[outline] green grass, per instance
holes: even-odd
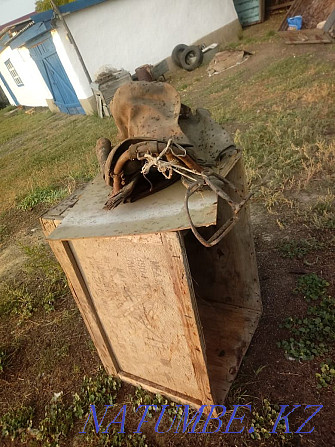
[[[54,310],[56,303],[65,297],[68,292],[68,288],[64,273],[59,265],[51,253],[49,248],[43,245],[38,245],[34,246],[23,246],[22,249],[27,257],[24,266],[15,279],[4,281],[0,288],[0,316],[15,316],[20,324],[28,319],[36,312],[42,310],[49,312]]]
[[[61,198],[74,182],[90,179],[98,173],[97,163],[94,149],[97,138],[104,136],[115,140],[116,128],[112,119],[101,119],[95,116],[71,116],[43,111],[39,111],[30,116],[21,111],[10,117],[4,117],[4,109],[0,113],[0,169],[2,173],[0,180],[0,189],[2,197],[0,212],[5,210],[19,202],[24,207],[28,208],[37,201],[42,201]]]
[[[328,136],[329,130],[333,129],[333,118],[335,114],[335,104],[332,100],[335,76],[332,64],[328,61],[320,60],[315,53],[296,56],[290,56],[280,59],[274,59],[261,69],[253,73],[247,67],[249,60],[235,73],[226,72],[216,77],[215,81],[206,80],[196,81],[185,91],[181,91],[183,103],[208,108],[216,120],[228,128],[235,127],[235,143],[243,148],[246,169],[250,184],[255,193],[255,198],[269,209],[273,209],[277,205],[285,205],[291,207],[298,204],[294,194],[304,190],[311,192],[317,180],[325,188],[332,188],[335,165],[335,139]],[[334,211],[327,209],[322,212],[327,216],[318,217],[319,224],[334,228]],[[317,215],[318,210],[310,210],[306,217],[310,220],[313,213]],[[179,83],[183,86],[183,78]]]
[[[16,439],[29,444],[36,440],[38,446],[49,447],[60,447],[69,436],[76,438],[79,443],[85,442],[86,446],[116,447],[120,446],[137,447],[147,447],[145,435],[129,433],[122,434],[116,429],[110,429],[108,434],[96,433],[91,420],[85,429],[86,434],[78,435],[78,431],[82,430],[84,426],[90,411],[90,405],[94,404],[100,420],[106,404],[114,405],[121,385],[119,380],[107,376],[104,370],[100,369],[94,377],[84,377],[82,384],[78,392],[67,398],[61,392],[55,393],[45,407],[43,417],[36,418],[36,409],[32,406],[22,406],[3,415],[0,419],[0,431],[2,438]]]
[[[320,364],[320,372],[316,373],[316,377],[318,384],[317,383],[318,388],[325,388],[332,387],[335,383],[335,364],[332,360],[328,359],[327,361]],[[335,392],[335,385],[333,388]]]
[[[24,442],[28,439],[28,431],[32,426],[32,421],[34,414],[34,409],[30,406],[21,406],[20,408],[10,411],[3,415],[0,419],[0,432],[3,438],[10,438],[13,442],[16,438]]]
[[[239,40],[228,43],[224,48],[226,50],[240,50],[244,49],[247,45],[263,43],[267,42],[271,42],[280,38],[279,37],[278,33],[274,30],[272,29],[261,35],[257,36],[246,36],[245,33],[241,33],[239,37]]]
[[[160,394],[155,394],[149,393],[140,387],[137,387],[133,395],[130,396],[130,400],[132,404],[133,410],[135,412],[139,405],[156,405],[160,412],[162,405],[168,405],[166,412],[169,416],[169,420],[172,422],[182,416],[183,411],[182,408],[178,408],[176,403],[167,399]],[[149,407],[148,414],[147,412],[149,418],[152,418],[156,410],[152,407]]]
[[[37,205],[43,203],[47,204],[51,204],[61,200],[61,199],[65,197],[68,193],[67,189],[63,188],[58,188],[48,187],[44,188],[38,187],[23,197],[17,199],[17,208],[25,211],[33,209]]]
[[[314,273],[306,274],[300,277],[297,282],[297,287],[292,291],[296,294],[301,294],[307,302],[314,301],[325,296],[328,288],[330,284],[325,280]]]

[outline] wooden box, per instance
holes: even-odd
[[[49,212],[41,218],[43,228],[53,251],[66,273],[72,292],[103,363],[109,374],[118,376],[124,381],[164,395],[184,404],[189,404],[196,408],[203,404],[222,404],[239,368],[261,315],[261,301],[254,247],[247,206],[241,213],[239,221],[230,233],[217,245],[211,248],[202,247],[189,229],[183,205],[185,188],[179,183],[135,203],[122,205],[111,212],[101,209],[109,191],[99,177],[74,199],[75,205],[68,203]],[[196,224],[203,227],[203,232],[213,232],[213,225],[226,220],[228,208],[209,191],[196,194],[191,203],[190,209]],[[240,159],[230,172],[227,178],[245,191],[244,169]]]

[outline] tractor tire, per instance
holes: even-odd
[[[189,46],[184,50],[180,56],[180,61],[182,68],[188,71],[192,71],[200,66],[203,60],[203,54],[201,49],[197,46]]]
[[[171,57],[173,62],[179,67],[182,67],[180,60],[180,56],[183,51],[188,48],[187,45],[183,44],[179,44],[173,49]]]

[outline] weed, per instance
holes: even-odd
[[[6,365],[8,356],[7,352],[3,349],[0,349],[0,375],[3,372]]]
[[[14,315],[19,317],[19,323],[26,319],[30,317],[36,309],[34,302],[34,295],[30,293],[25,285],[18,285],[15,283],[4,283],[1,289],[0,294],[1,303],[0,308],[0,313]]]
[[[76,420],[81,419],[83,416],[88,414],[90,404],[99,405],[106,402],[107,396],[110,404],[114,404],[117,394],[117,392],[120,387],[120,382],[108,376],[100,369],[98,375],[94,378],[84,377],[83,383],[79,393],[74,394],[72,404],[66,404],[63,400],[63,392],[55,393],[49,404],[45,408],[45,417],[40,421],[36,436],[38,440],[43,441],[43,445],[50,447],[58,447],[61,439],[67,436],[73,427]]]
[[[37,205],[43,203],[47,203],[49,204],[54,203],[60,200],[66,196],[67,192],[66,188],[61,188],[49,187],[43,188],[37,187],[28,194],[22,198],[17,200],[17,208],[25,211],[33,209]]]
[[[174,402],[167,399],[158,393],[154,395],[145,391],[145,390],[140,387],[138,387],[135,391],[134,395],[131,396],[131,400],[134,412],[136,411],[139,405],[153,405],[148,408],[147,417],[152,418],[155,412],[161,411],[161,405],[170,405],[166,409],[165,413],[169,415],[169,419],[171,422],[181,417],[183,413],[183,409],[181,407],[177,408],[177,404]],[[157,405],[157,410],[152,406]]]
[[[288,340],[283,340],[278,343],[278,346],[283,348],[287,355],[295,359],[305,360],[309,360],[326,353],[332,349],[335,339],[335,299],[324,294],[329,284],[323,279],[314,274],[305,275],[301,278],[295,291],[303,294],[307,301],[313,300],[315,301],[319,300],[315,305],[308,308],[306,316],[302,318],[292,317],[287,318],[281,326],[289,330],[293,336]]]
[[[312,274],[307,274],[300,277],[297,282],[297,287],[292,291],[296,294],[302,294],[308,303],[312,300],[314,301],[324,296],[329,285],[329,283],[325,280],[314,273],[310,273]]]
[[[5,240],[8,235],[10,231],[8,225],[4,224],[0,224],[0,243],[1,243]]]
[[[17,410],[13,410],[7,413],[0,418],[0,427],[1,433],[3,437],[8,437],[12,440],[19,439],[23,442],[27,439],[27,432],[32,426],[32,422],[34,414],[34,409],[29,406],[23,406]]]
[[[270,38],[276,35],[276,31],[272,30],[270,30],[266,33],[265,37]]]
[[[312,206],[310,214],[312,221],[313,225],[318,229],[326,228],[329,229],[335,229],[335,195],[328,191],[328,192],[325,196],[320,198],[318,202],[313,206]]]
[[[3,437],[19,438],[24,442],[27,438],[28,434],[41,442],[44,447],[59,447],[61,442],[70,432],[76,422],[89,413],[89,407],[92,403],[97,406],[108,403],[113,405],[116,400],[118,391],[120,387],[120,381],[107,375],[101,368],[95,378],[84,377],[83,383],[80,389],[79,393],[74,394],[72,398],[72,403],[67,404],[63,398],[63,392],[55,393],[45,408],[44,418],[39,423],[37,428],[33,428],[32,420],[35,410],[31,407],[23,407],[17,411],[13,411],[4,415],[0,420],[0,427]],[[116,446],[120,445],[145,447],[145,436],[123,435],[113,433],[103,438],[107,442],[101,444],[102,440],[99,436],[99,439],[94,445]],[[93,432],[87,439],[93,440],[95,433]]]
[[[294,258],[298,259],[302,259],[311,252],[315,250],[322,249],[325,245],[313,238],[310,239],[293,240],[291,241],[281,243],[278,247],[280,254],[285,258],[294,259]]]
[[[108,434],[99,434],[98,436],[92,437],[88,439],[89,445],[93,445],[95,447],[148,447],[148,444],[146,442],[146,436],[142,434],[124,434],[118,433],[115,429],[112,433]]]
[[[92,403],[97,406],[108,404],[114,404],[119,390],[121,386],[121,382],[110,376],[107,376],[105,372],[101,369],[100,369],[97,376],[93,379],[89,377],[84,377],[84,379],[80,392],[75,394],[73,400],[73,412],[76,417],[81,418],[89,413],[89,407]]]
[[[183,84],[179,87],[181,91],[186,90],[188,88],[188,84],[184,83],[186,84]]]
[[[73,426],[73,414],[70,407],[69,409],[63,402],[62,397],[62,393],[55,393],[49,404],[45,408],[45,418],[40,422],[36,436],[37,440],[43,441],[43,446],[48,447],[58,447],[61,437],[65,437],[69,432]]]
[[[335,365],[331,360],[327,360],[327,361],[320,364],[320,373],[316,373],[316,377],[318,382],[318,388],[325,388],[335,384]],[[335,392],[335,388],[334,386],[334,390]]]
[[[274,435],[270,433],[273,428],[276,421],[278,417],[280,409],[278,405],[272,405],[267,399],[263,399],[262,405],[263,404],[261,412],[253,413],[252,423],[251,425],[253,432],[251,429],[250,435],[253,439],[258,440],[267,439]],[[284,422],[280,421],[277,427],[276,431],[281,441],[286,441],[293,436],[285,433],[286,426]]]

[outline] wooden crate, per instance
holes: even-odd
[[[189,404],[196,408],[203,404],[222,404],[238,370],[258,323],[261,313],[261,302],[255,254],[248,209],[244,209],[236,226],[219,244],[212,248],[202,247],[189,230],[183,206],[184,188],[178,183],[138,202],[123,205],[112,211],[101,210],[109,190],[98,178],[81,196],[64,218],[64,212],[57,216],[54,211],[42,217],[41,222],[52,249],[66,273],[72,292],[107,372],[127,382],[164,395],[184,404]],[[213,231],[213,222],[218,224],[227,218],[228,208],[209,191],[194,197],[190,208],[197,225],[203,226],[204,233]],[[240,159],[227,176],[241,189],[245,189],[244,170]]]

